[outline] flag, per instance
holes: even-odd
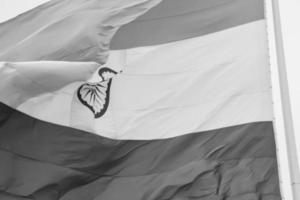
[[[0,49],[0,157],[0,199],[17,200],[190,200],[280,200],[280,196],[273,123],[273,114],[264,0],[161,0],[132,0],[120,1],[92,0],[60,1],[53,0],[1,25],[0,41],[4,44]]]

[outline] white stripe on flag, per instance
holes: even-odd
[[[265,21],[261,20],[197,38],[194,38],[155,46],[126,49],[127,59],[124,71],[112,80],[111,99],[108,110],[104,116],[98,119],[94,119],[92,113],[77,100],[75,94],[81,82],[71,83],[52,93],[47,93],[25,101],[17,109],[30,115],[43,120],[92,132],[107,137],[121,139],[150,139],[167,138],[195,132],[214,129],[251,122],[272,120],[272,115],[269,72],[265,26]],[[43,80],[35,80],[31,84],[35,82],[43,82]]]

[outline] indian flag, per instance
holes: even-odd
[[[53,0],[0,25],[0,199],[7,200],[281,200],[279,186],[273,123],[273,112],[265,13],[263,0],[84,0]]]

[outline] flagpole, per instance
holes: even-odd
[[[273,0],[272,2],[274,25],[275,37],[277,57],[277,61],[279,77],[282,106],[283,115],[285,132],[287,147],[287,151],[290,171],[292,192],[293,192],[293,200],[300,200],[300,175],[298,158],[297,151],[296,140],[294,130],[292,114],[291,109],[290,98],[288,84],[286,65],[285,58],[284,50],[283,39],[281,28],[281,24],[279,6],[278,0]]]

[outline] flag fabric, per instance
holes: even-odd
[[[280,196],[273,124],[273,114],[266,27],[263,0],[125,0],[120,1],[98,0],[54,0],[0,25],[0,79],[0,199],[15,200],[206,200],[280,200]]]
[[[72,1],[66,0],[52,0],[15,18],[1,24],[0,29],[0,61],[24,61],[43,60],[76,61],[94,61],[100,63],[105,62],[110,39],[119,27],[124,24],[131,21],[148,10],[150,8],[158,4],[162,0],[116,0],[112,1],[104,0],[76,0]]]

